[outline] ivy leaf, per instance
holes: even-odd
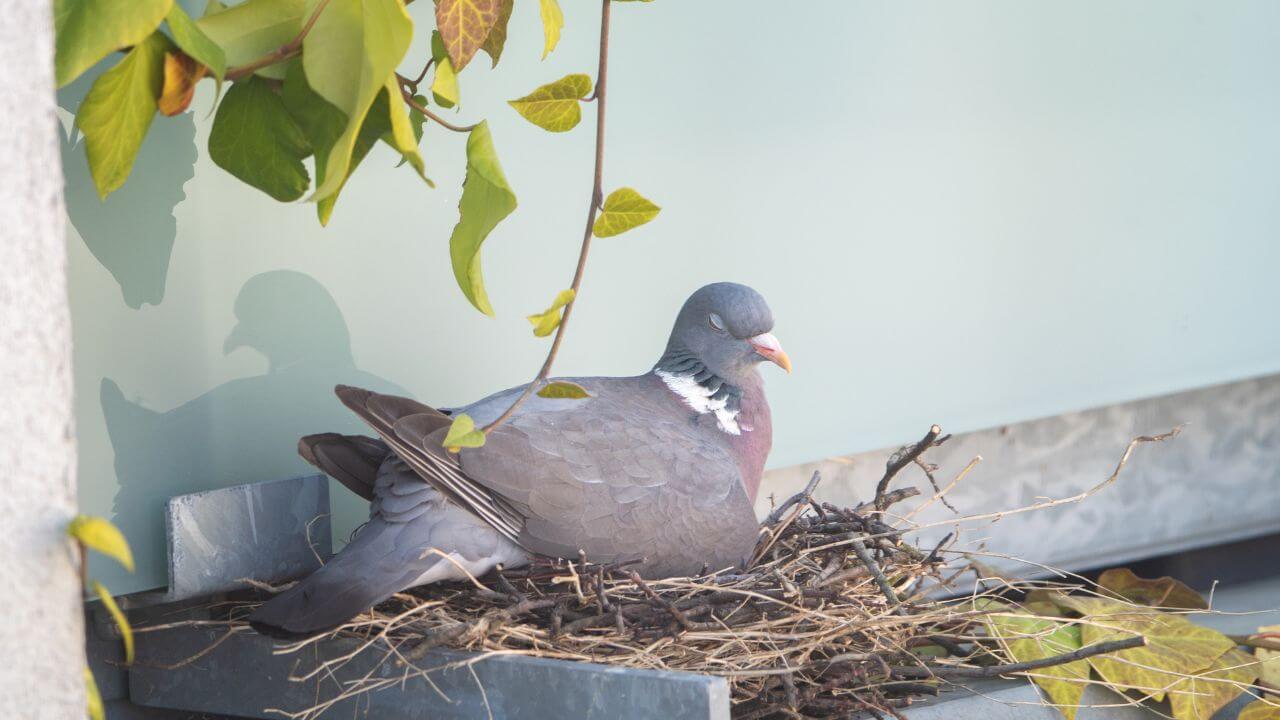
[[[538,390],[536,394],[540,397],[551,399],[586,399],[592,396],[579,384],[567,381],[560,380],[551,382],[545,386]]]
[[[1243,708],[1237,718],[1237,720],[1280,720],[1280,701],[1270,701],[1261,699],[1250,703]]]
[[[217,84],[216,97],[221,95],[222,85],[226,69],[226,57],[223,49],[201,30],[194,20],[193,21],[179,3],[175,2],[167,15],[167,22],[175,44],[187,55],[205,66],[214,76]]]
[[[456,72],[447,52],[439,32],[433,31],[431,45],[435,69],[431,89],[436,102],[443,107],[452,109],[460,100],[460,96]]]
[[[633,189],[624,187],[611,193],[604,202],[601,213],[593,225],[593,234],[599,238],[615,236],[647,223],[656,217],[661,208],[645,198]]]
[[[579,102],[591,92],[592,84],[590,77],[584,74],[570,74],[554,82],[540,86],[528,95],[508,103],[527,120],[540,127],[551,132],[566,132],[580,123],[581,113]]]
[[[135,649],[134,639],[131,627],[125,615],[105,586],[97,581],[93,581],[92,588],[119,628],[121,633],[125,650],[125,663],[130,664],[134,661]]]
[[[1208,604],[1201,595],[1180,581],[1168,576],[1155,579],[1141,579],[1128,568],[1115,568],[1103,572],[1097,582],[1100,587],[1118,598],[1137,604],[1158,607],[1184,609],[1208,609]]]
[[[481,246],[492,230],[517,207],[517,200],[506,179],[498,160],[487,121],[483,121],[470,132],[467,143],[467,171],[459,204],[460,218],[450,237],[450,256],[456,280],[463,293],[476,308],[487,315],[494,316],[484,285],[481,271],[480,252]]]
[[[314,202],[338,193],[348,177],[360,132],[371,106],[379,93],[388,88],[398,95],[394,71],[408,49],[413,30],[412,21],[400,0],[333,0],[325,8],[304,40],[303,64],[308,82],[315,91],[347,116],[347,126],[328,151],[323,173],[317,172],[317,187],[311,197]],[[420,173],[422,163],[415,146],[406,149],[406,156]],[[311,13],[323,0],[307,0],[307,12]]]
[[[564,22],[563,14],[557,0],[540,0],[540,11],[544,32],[544,49],[542,55],[543,61],[554,50],[559,41]]]
[[[536,337],[545,337],[549,335],[559,326],[562,316],[561,309],[574,299],[576,292],[572,289],[567,289],[558,293],[551,306],[544,312],[527,316],[527,320],[534,326],[533,332]]]
[[[157,108],[164,116],[173,116],[184,112],[192,101],[196,85],[204,76],[208,68],[183,52],[167,52],[164,56],[163,78],[161,94],[157,101]]]
[[[1280,690],[1280,650],[1274,650],[1258,648],[1254,652],[1260,663],[1260,674],[1262,681],[1272,688]],[[1275,637],[1280,637],[1280,625],[1258,627],[1258,633],[1263,634],[1268,633]]]
[[[104,198],[123,184],[130,173],[138,151],[155,115],[163,80],[163,57],[171,46],[167,38],[159,33],[153,33],[134,47],[119,63],[96,79],[79,108],[76,123],[84,134],[89,168],[100,198]]]
[[[437,25],[456,72],[461,72],[484,42],[499,18],[502,0],[439,0],[436,5],[436,15]]]
[[[408,106],[404,103],[397,79],[392,75],[387,78],[384,91],[376,100],[371,113],[385,113],[390,129],[381,135],[382,139],[402,156],[402,161],[407,161],[430,187],[434,187],[434,183],[425,175],[425,166],[418,149],[418,142],[420,138],[421,128],[415,133],[411,118],[408,112]]]
[[[83,677],[86,694],[87,713],[91,720],[105,720],[105,710],[103,702],[92,673],[88,667],[83,668]]]
[[[420,148],[421,140],[424,131],[424,127],[426,119],[425,115],[416,108],[411,106],[408,112],[409,121],[411,126],[416,145]],[[425,107],[428,103],[427,97],[421,95],[417,95],[412,98],[419,105]],[[402,157],[395,167],[399,167],[405,163],[406,159]]]
[[[1216,712],[1239,696],[1246,686],[1250,685],[1258,678],[1257,664],[1252,656],[1237,649],[1233,648],[1218,658],[1205,670],[1190,678],[1185,678],[1169,688],[1169,701],[1173,716],[1178,720],[1209,720]]]
[[[310,147],[302,131],[287,112],[283,101],[262,78],[252,76],[246,80],[234,83],[218,107],[208,143],[209,156],[216,164],[239,179],[280,201],[292,201],[301,197],[309,185],[310,179],[302,161],[310,152]]]
[[[301,30],[304,10],[304,0],[248,0],[242,3],[216,12],[208,13],[195,22],[199,29],[224,51],[226,65],[230,67],[247,64],[277,49],[295,39]],[[258,69],[255,74],[272,79],[283,80],[288,63],[278,63]]]
[[[463,447],[471,448],[480,447],[485,444],[485,434],[475,428],[474,421],[467,414],[463,413],[455,417],[449,429],[443,442],[444,447],[450,452],[456,453]]]
[[[57,87],[61,88],[73,81],[89,68],[114,51],[141,43],[152,34],[170,11],[174,0],[132,0],[126,3],[115,0],[55,0],[53,13],[56,39],[55,74]]]
[[[496,67],[506,42],[509,21],[513,8],[514,0],[501,0],[496,21],[482,44],[480,49],[490,56],[492,63],[491,67]]]
[[[1165,613],[1104,598],[1079,597],[1056,594],[1055,602],[1082,615],[1082,641],[1087,645],[1140,635],[1146,638],[1147,645],[1087,659],[1090,664],[1106,682],[1116,687],[1144,692],[1157,701],[1164,699],[1165,689],[1179,680],[1181,675],[1194,674],[1209,667],[1218,657],[1235,646],[1234,642],[1221,633],[1192,623],[1183,616]]]
[[[982,617],[989,635],[997,639],[1013,662],[1025,662],[1056,656],[1082,648],[1081,630],[1078,625],[1026,613],[1004,603],[984,598],[975,602],[975,610],[993,613]],[[1074,719],[1090,674],[1090,667],[1086,661],[1080,660],[1037,670],[1031,678],[1047,695],[1068,720]]]
[[[128,544],[120,530],[110,522],[100,517],[81,515],[76,515],[67,528],[68,535],[86,547],[113,558],[130,572],[134,572],[134,560]]]

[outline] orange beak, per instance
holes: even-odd
[[[783,369],[789,374],[792,370],[792,365],[788,355],[782,348],[778,340],[770,333],[764,333],[753,337],[748,340],[756,352]]]

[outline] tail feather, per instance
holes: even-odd
[[[298,453],[308,462],[339,481],[357,495],[367,500],[373,500],[373,490],[380,465],[391,451],[384,443],[371,437],[333,433],[322,433],[303,437],[299,440]]]
[[[433,556],[410,562],[394,562],[377,537],[371,542],[360,543],[374,528],[366,528],[355,541],[319,570],[261,606],[248,617],[249,624],[259,633],[281,639],[296,639],[330,631],[410,585],[440,558]]]

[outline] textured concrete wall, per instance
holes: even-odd
[[[1131,436],[1160,433],[1185,422],[1181,435],[1162,444],[1137,447],[1117,482],[1083,501],[991,520],[958,523],[961,533],[957,549],[1016,556],[1066,570],[1083,570],[1280,531],[1280,374],[968,433],[960,433],[927,456],[941,468],[935,475],[940,483],[947,484],[974,455],[985,459],[948,496],[962,515],[986,514],[1033,505],[1045,500],[1071,497],[1101,482],[1113,471]],[[825,480],[816,493],[820,499],[846,505],[871,498],[889,452],[885,449],[766,472],[757,511],[766,512],[770,493],[781,499],[801,489],[814,470],[820,470]],[[918,534],[925,546],[956,528],[955,514],[937,502],[912,518],[921,525],[933,525]],[[903,514],[927,501],[933,492],[919,468],[909,466],[900,473],[893,487],[917,486],[923,495],[893,508]],[[1043,569],[990,555],[987,562],[1010,573],[1037,574]]]
[[[16,0],[6,3],[0,27],[0,218],[0,398],[0,567],[3,609],[0,613],[0,654],[6,659],[0,675],[0,718],[84,718],[82,619],[76,562],[62,531],[75,511],[75,445],[71,398],[71,337],[67,298],[64,214],[53,86],[51,0]]]

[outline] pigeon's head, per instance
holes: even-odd
[[[704,286],[692,294],[679,312],[667,346],[667,355],[692,354],[716,375],[731,381],[754,369],[762,361],[772,361],[790,373],[791,362],[772,333],[773,319],[770,309],[762,296],[750,287],[738,283],[722,282]]]

